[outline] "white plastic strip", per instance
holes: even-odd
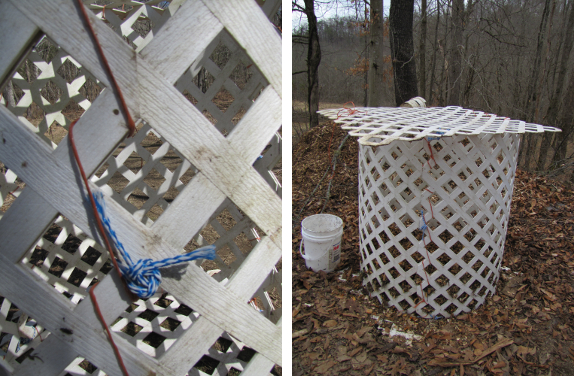
[[[436,137],[460,135],[498,134],[509,133],[541,133],[546,131],[557,132],[561,129],[511,119],[504,117],[454,106],[447,107],[419,108],[396,108],[392,107],[343,109],[329,109],[318,111],[318,113],[342,124],[342,128],[349,130],[351,136],[359,137],[359,144],[376,146],[389,144],[394,140],[408,141],[421,139],[425,137]]]

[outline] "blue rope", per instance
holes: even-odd
[[[200,248],[192,252],[157,261],[149,259],[140,259],[135,263],[122,244],[119,240],[115,232],[111,227],[110,219],[105,215],[105,204],[102,192],[97,192],[93,194],[98,212],[102,220],[104,226],[115,247],[121,255],[126,265],[119,259],[118,264],[122,272],[124,278],[131,292],[144,299],[149,298],[155,294],[161,282],[161,274],[159,268],[173,265],[198,259],[207,259],[212,260],[216,257],[215,246],[211,245]]]
[[[439,140],[441,139],[441,136],[437,137],[427,137],[427,139],[428,141]],[[437,134],[442,135],[445,133],[443,132],[437,132]]]
[[[425,237],[425,231],[428,227],[425,220],[424,215],[423,208],[421,211],[421,216],[423,223],[423,225],[419,228],[421,229],[423,233],[422,238],[423,241]]]

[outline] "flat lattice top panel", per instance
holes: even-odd
[[[350,109],[329,109],[318,111],[318,113],[342,124],[342,128],[349,130],[351,136],[360,137],[358,141],[364,145],[378,146],[388,144],[395,140],[411,141],[421,139],[425,137],[438,137],[458,135],[478,135],[484,133],[500,134],[505,133],[541,133],[547,131],[556,132],[561,130],[552,127],[529,123],[479,111],[453,106],[448,107],[420,108],[367,107]]]

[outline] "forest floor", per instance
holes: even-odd
[[[367,375],[574,375],[573,350],[573,186],[518,170],[516,180],[501,272],[495,295],[489,297],[482,306],[468,313],[445,319],[425,319],[385,307],[363,287],[360,266],[358,218],[358,145],[355,139],[348,138],[338,158],[329,199],[325,199],[331,169],[315,194],[310,196],[330,164],[333,155],[346,133],[329,121],[303,134],[293,146],[293,161],[292,292],[292,340],[294,376],[330,374]],[[298,251],[301,237],[300,223],[303,218],[320,212],[325,204],[323,212],[337,215],[344,220],[341,262],[333,273],[309,271]],[[400,335],[389,336],[398,332],[414,334],[418,338],[410,341]]]

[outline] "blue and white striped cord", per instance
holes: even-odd
[[[421,229],[423,233],[422,236],[422,240],[424,240],[425,236],[425,231],[428,227],[425,220],[423,208],[421,211],[421,216],[423,224],[420,228]]]
[[[161,282],[161,274],[158,268],[169,266],[202,258],[212,260],[216,257],[214,245],[203,247],[192,252],[157,261],[149,259],[140,259],[135,263],[118,238],[111,226],[110,220],[105,213],[105,203],[102,192],[97,192],[93,194],[98,212],[109,237],[113,243],[115,248],[121,255],[124,261],[118,259],[118,264],[129,289],[139,297],[144,299],[149,298],[155,294]]]

